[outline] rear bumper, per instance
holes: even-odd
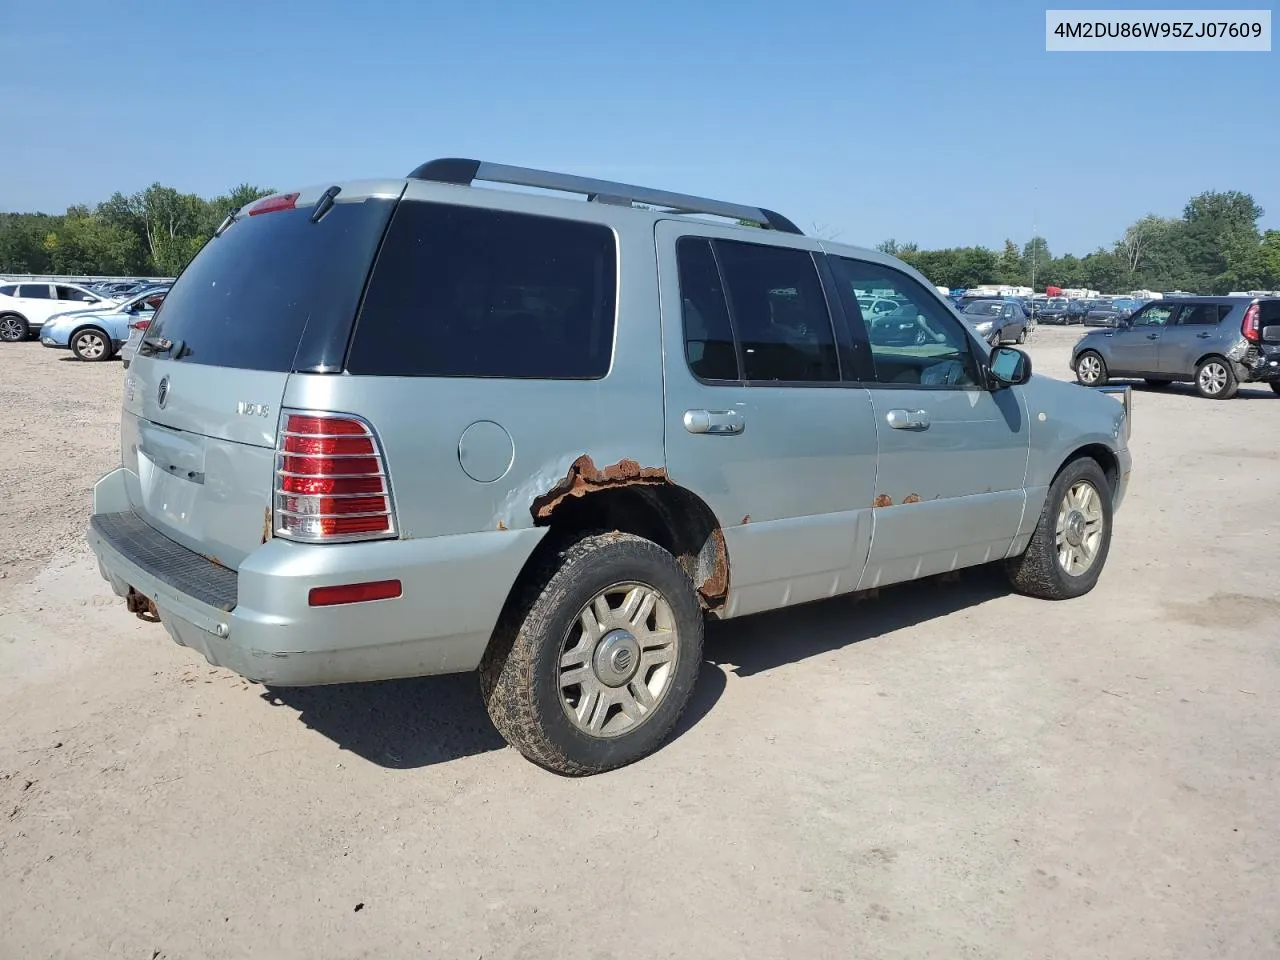
[[[1280,382],[1280,348],[1267,346],[1257,349],[1256,355],[1251,350],[1239,365],[1237,373],[1238,378],[1247,382]]]
[[[88,537],[103,576],[121,598],[133,590],[151,599],[166,629],[175,642],[198,650],[209,662],[271,686],[296,686],[386,679],[468,671],[478,666],[511,585],[546,530],[497,531],[446,537],[311,546],[273,538],[251,554],[235,572],[193,552],[152,528],[128,506],[123,467],[98,481]],[[326,607],[310,607],[307,596],[313,587],[399,578],[403,595],[397,599]]]

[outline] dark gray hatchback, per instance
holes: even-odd
[[[1150,302],[1114,328],[1087,333],[1073,348],[1071,366],[1082,385],[1101,386],[1113,378],[1141,378],[1158,387],[1173,382],[1193,382],[1201,396],[1212,399],[1230,399],[1243,383],[1265,382],[1280,396],[1280,297],[1223,297],[1172,298]]]

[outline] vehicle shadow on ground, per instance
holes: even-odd
[[[991,567],[966,571],[959,582],[940,583],[936,578],[887,590],[875,599],[838,598],[736,620],[708,623],[703,665],[690,702],[670,738],[678,740],[710,712],[725,690],[727,670],[745,678],[974,606],[1011,592],[1002,574]],[[309,728],[363,759],[388,769],[415,769],[506,748],[486,714],[475,673],[454,675],[369,683],[297,688],[270,688],[261,695],[269,704],[292,708]]]
[[[996,564],[965,570],[956,578],[946,580],[936,577],[888,588],[873,598],[841,597],[709,625],[704,653],[706,658],[741,677],[748,677],[970,608],[1012,593],[1009,582]]]

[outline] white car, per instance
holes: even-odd
[[[117,305],[113,302],[75,284],[42,282],[20,282],[0,285],[0,342],[19,342],[39,333],[44,324],[51,316],[81,309],[90,310]]]

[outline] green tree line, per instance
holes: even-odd
[[[1054,257],[1045,238],[1036,236],[1020,247],[1009,239],[999,251],[979,246],[928,250],[890,239],[877,247],[910,263],[935,284],[954,288],[996,283],[1027,286],[1085,287],[1111,293],[1142,289],[1158,291],[1180,290],[1206,294],[1224,294],[1231,291],[1280,289],[1280,230],[1260,231],[1257,224],[1264,212],[1249,194],[1236,191],[1208,192],[1190,199],[1177,219],[1148,214],[1129,226],[1109,248],[1103,246],[1080,258],[1070,254]]]
[[[274,191],[243,183],[225,194],[208,199],[156,183],[132,196],[118,192],[92,209],[86,205],[72,206],[61,216],[39,213],[0,213],[0,274],[175,276],[209,238],[228,213]]]

